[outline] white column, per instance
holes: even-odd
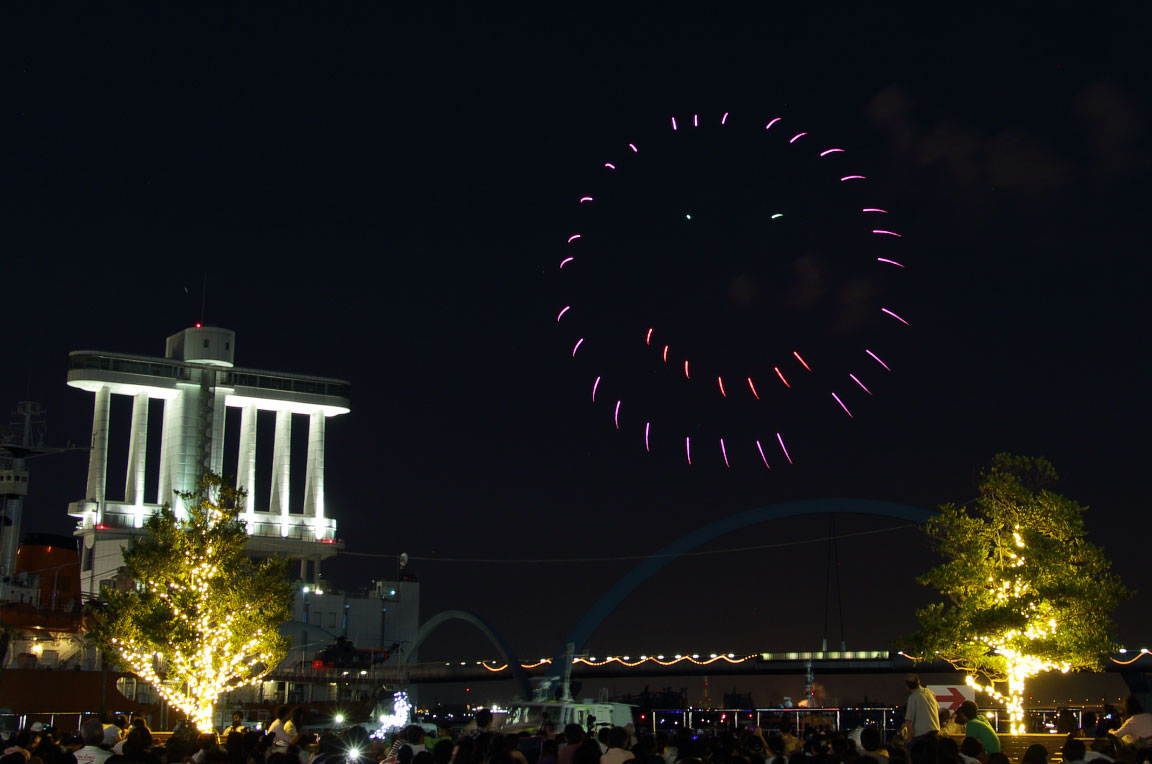
[[[110,388],[102,385],[94,394],[94,408],[87,490],[87,499],[97,502],[97,523],[102,523],[104,504],[106,497],[106,470],[110,400]]]
[[[256,453],[257,429],[257,408],[253,405],[243,406],[241,417],[241,425],[239,441],[236,488],[247,492],[245,518],[250,534],[253,529],[255,505]]]
[[[225,438],[226,412],[226,393],[217,387],[214,394],[214,413],[212,427],[212,436],[210,466],[212,471],[219,475],[223,473],[223,458]]]
[[[125,488],[125,503],[133,505],[137,508],[135,526],[142,528],[145,479],[149,400],[148,392],[140,392],[133,397],[133,404]]]
[[[324,499],[325,431],[326,417],[322,411],[313,411],[309,419],[309,431],[304,511],[305,516],[313,517],[315,537],[321,539],[324,533],[323,529],[325,514]]]
[[[269,512],[281,515],[281,536],[287,536],[289,528],[289,501],[291,458],[291,412],[279,409],[276,414],[270,505]]]

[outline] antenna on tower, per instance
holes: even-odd
[[[203,325],[205,321],[206,295],[207,277],[206,273],[203,278],[202,287],[202,291],[201,312],[199,325]]]

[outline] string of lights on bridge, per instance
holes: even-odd
[[[629,656],[609,656],[603,659],[581,656],[573,658],[573,663],[596,667],[617,663],[624,667],[631,668],[648,663],[666,667],[685,662],[697,665],[705,666],[721,661],[731,664],[739,664],[758,659],[762,660],[783,659],[793,660],[822,657],[833,657],[833,654],[809,653],[762,653],[738,656],[733,653],[723,654],[712,653],[705,659],[699,654],[677,654],[667,660],[664,655],[648,656],[643,654],[635,661]],[[890,656],[887,651],[861,651],[835,654],[835,657],[866,659],[882,659]],[[509,668],[508,662],[498,666],[495,661],[482,660],[474,663],[490,672],[497,673]],[[1130,665],[1150,653],[1148,648],[1141,648],[1135,657],[1125,660],[1112,657],[1111,661],[1119,665]],[[554,659],[542,658],[533,663],[520,663],[522,669],[533,669],[552,664]],[[897,654],[914,661],[919,660],[901,651]],[[1119,648],[1118,653],[1123,654],[1130,652],[1125,648]],[[466,666],[467,662],[461,661],[459,665]],[[452,662],[446,662],[444,666],[451,666]]]

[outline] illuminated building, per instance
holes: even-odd
[[[340,380],[234,367],[235,333],[227,329],[197,325],[169,336],[163,358],[84,350],[70,353],[68,385],[94,394],[94,408],[86,497],[69,505],[69,514],[78,520],[75,534],[82,538],[81,578],[85,595],[94,596],[116,576],[122,564],[121,551],[162,503],[169,502],[179,517],[185,511],[177,492],[191,492],[205,471],[224,472],[226,411],[236,409],[239,423],[235,484],[249,493],[244,518],[249,532],[249,553],[256,555],[280,554],[301,562],[300,578],[319,582],[321,561],[336,554],[343,545],[336,538],[336,521],[327,515],[325,503],[325,438],[327,418],[349,412],[349,383]],[[112,487],[107,473],[112,395],[128,396],[132,403],[125,472],[123,493]],[[303,459],[292,457],[293,423],[307,421],[307,448]],[[271,478],[267,485],[257,485],[257,451],[272,448]],[[293,464],[303,461],[305,485],[302,499],[291,495]],[[275,418],[273,443],[258,442],[258,422],[261,417]],[[149,433],[150,412],[158,405],[162,410],[160,433]],[[158,468],[149,476],[149,449],[159,448]],[[156,485],[156,494],[146,495],[147,485]]]

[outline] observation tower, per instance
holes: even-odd
[[[110,585],[122,566],[121,551],[133,536],[141,534],[145,521],[167,501],[180,517],[186,510],[176,492],[191,492],[207,469],[222,474],[225,461],[225,427],[227,407],[239,409],[239,433],[235,484],[249,494],[243,516],[249,535],[248,553],[258,556],[280,554],[301,561],[300,579],[319,581],[321,560],[335,555],[344,545],[335,539],[336,521],[326,515],[324,482],[326,419],[349,412],[349,382],[340,380],[234,367],[235,331],[198,324],[168,337],[163,358],[85,350],[70,352],[67,385],[93,393],[94,408],[86,498],[69,504],[69,514],[78,520],[75,535],[82,537],[81,574],[85,596],[97,596],[102,585]],[[123,498],[110,495],[107,473],[111,395],[129,396],[132,402]],[[291,501],[293,421],[305,417],[308,426],[304,495],[297,508]],[[268,446],[258,442],[258,417],[275,417],[270,484],[257,486],[257,450]],[[150,406],[162,406],[161,436],[148,436]],[[158,475],[149,476],[149,441],[159,445]],[[145,484],[156,486],[156,494],[146,495]]]

